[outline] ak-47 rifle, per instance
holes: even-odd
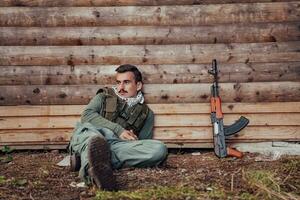
[[[241,130],[246,127],[249,122],[250,121],[246,118],[242,116],[233,124],[229,126],[224,126],[223,121],[223,115],[221,107],[221,99],[219,96],[218,75],[217,62],[215,59],[212,62],[212,69],[207,71],[212,75],[214,76],[214,82],[212,86],[211,87],[211,97],[210,101],[211,105],[211,120],[213,127],[214,149],[215,153],[219,158],[223,158],[227,156],[232,156],[240,158],[242,157],[242,153],[238,151],[228,147],[226,147],[226,144],[225,140],[227,137],[237,133]]]

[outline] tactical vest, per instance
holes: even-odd
[[[115,93],[112,88],[109,88],[105,87],[98,90],[97,94],[100,93],[104,93],[105,95],[104,107],[102,115],[103,116],[107,119],[113,122],[117,123],[127,130],[133,130],[134,133],[138,136],[139,131],[141,130],[147,117],[149,112],[149,107],[145,104],[141,104],[139,103],[133,106],[129,107],[126,102],[119,98]]]

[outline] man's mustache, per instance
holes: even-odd
[[[123,90],[119,90],[118,93],[127,93],[127,91],[126,91],[122,89]]]

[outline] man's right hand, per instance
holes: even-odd
[[[138,139],[136,135],[134,134],[132,130],[128,131],[130,130],[124,130],[120,135],[119,137],[124,140],[137,140]]]

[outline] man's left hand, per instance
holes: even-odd
[[[132,130],[128,131],[129,130],[126,130],[122,132],[119,137],[124,140],[138,140],[137,136],[136,136]]]

